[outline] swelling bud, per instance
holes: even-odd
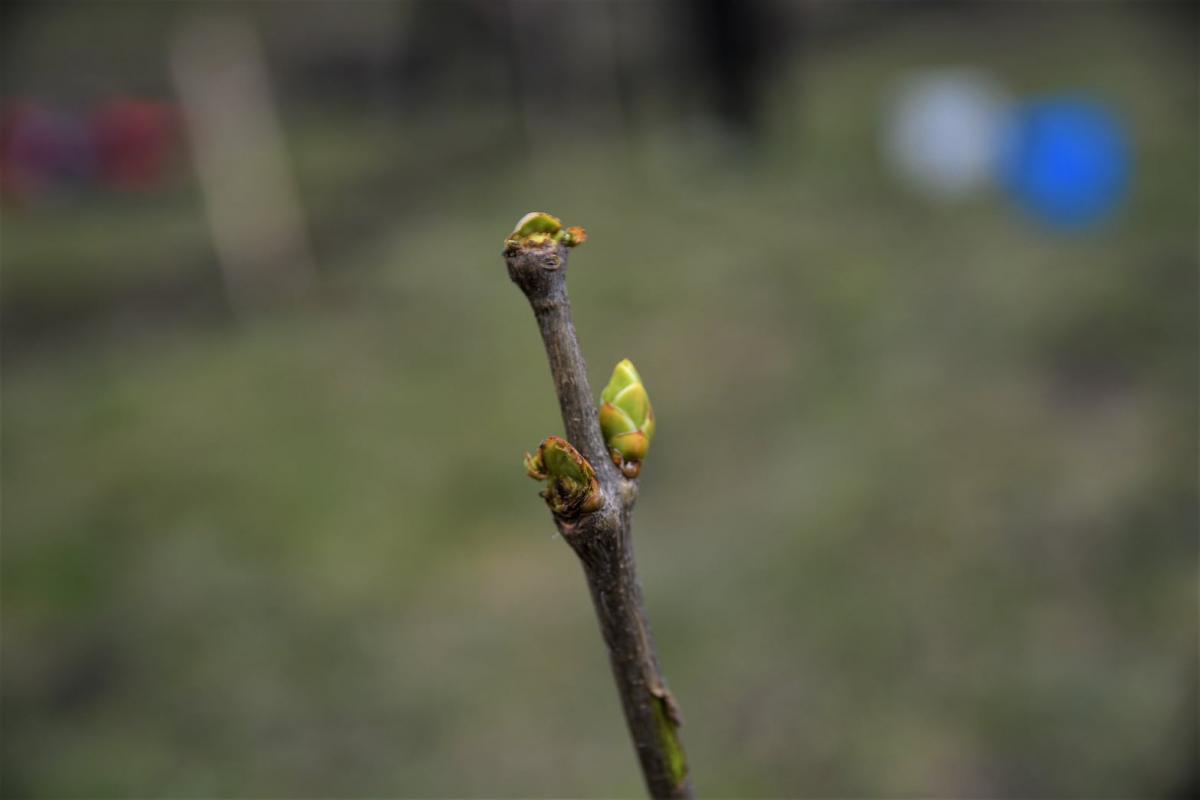
[[[581,515],[599,510],[603,504],[603,496],[593,468],[587,460],[566,440],[556,436],[549,436],[541,444],[535,453],[525,455],[524,464],[527,474],[535,480],[547,481],[547,487],[541,494],[554,514],[564,519],[573,519]]]
[[[640,475],[641,463],[645,458],[655,430],[654,413],[641,377],[630,360],[626,359],[616,365],[611,378],[601,395],[601,406],[599,410],[600,426],[614,462],[626,477],[632,479]]]

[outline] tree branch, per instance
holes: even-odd
[[[656,798],[691,798],[692,790],[687,763],[678,733],[680,715],[659,667],[635,569],[631,532],[632,510],[637,498],[637,481],[626,479],[612,461],[602,435],[584,361],[574,329],[566,286],[568,248],[553,239],[538,246],[506,248],[505,257],[510,277],[522,290],[530,302],[544,343],[568,440],[594,468],[604,500],[599,509],[570,519],[554,516],[557,528],[579,558],[587,580],[628,725],[649,793]]]

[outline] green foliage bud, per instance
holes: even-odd
[[[545,212],[530,212],[523,216],[518,222],[513,232],[516,236],[528,236],[536,233],[555,234],[562,228],[561,220]]]
[[[541,444],[535,454],[525,454],[524,463],[528,475],[533,479],[548,481],[547,488],[541,494],[555,515],[567,519],[572,519],[582,514],[597,511],[603,504],[603,497],[593,467],[567,440],[554,436],[548,436]]]
[[[626,359],[616,365],[611,378],[601,395],[601,406],[599,412],[601,428],[614,462],[628,479],[637,477],[653,436],[655,428],[654,413],[641,377],[630,360]]]
[[[577,226],[565,228],[557,217],[544,212],[530,212],[521,218],[510,235],[505,239],[505,252],[513,252],[522,248],[531,248],[542,247],[555,243],[560,243],[567,247],[574,247],[585,242],[587,238],[585,230]]]

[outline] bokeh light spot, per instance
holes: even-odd
[[[1013,138],[1004,165],[1004,183],[1017,204],[1037,219],[1053,227],[1074,229],[1088,227],[1111,217],[1127,194],[1131,170],[1131,155],[1122,121],[1104,105],[1096,101],[1074,98],[1057,98],[1028,103],[1019,109]]]

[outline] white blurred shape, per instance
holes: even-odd
[[[985,73],[969,69],[943,69],[918,72],[901,82],[892,95],[884,132],[884,156],[891,169],[913,189],[935,200],[957,200],[991,180],[1010,126],[1010,102],[999,84]]]

